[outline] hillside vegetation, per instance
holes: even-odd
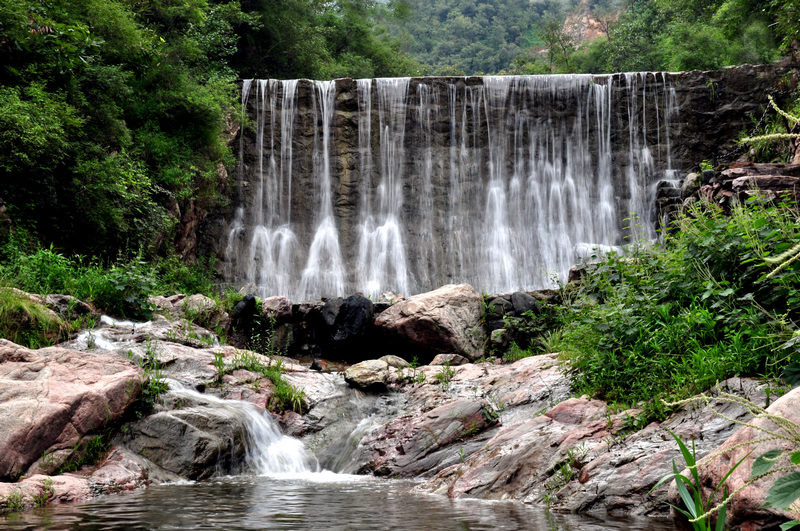
[[[536,74],[556,72],[592,73],[702,69],[713,69],[735,64],[772,62],[798,34],[800,26],[800,2],[793,0],[490,0],[391,0],[388,4],[405,15],[400,19],[390,19],[387,24],[409,53],[431,74],[486,74],[505,73]],[[601,36],[586,43],[564,24],[569,14],[572,21],[587,15]]]
[[[228,142],[237,128],[238,77],[281,77],[386,76],[412,73],[415,67],[385,34],[374,31],[370,22],[371,2],[360,0],[319,1],[315,0],[62,0],[0,0],[0,217],[0,231],[7,237],[11,232],[31,235],[30,242],[52,243],[59,249],[112,259],[140,254],[149,257],[171,254],[178,224],[186,210],[206,210],[223,200],[228,172],[234,162]]]

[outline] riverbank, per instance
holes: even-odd
[[[563,361],[556,353],[531,356],[509,364],[498,360],[469,362],[463,355],[442,355],[417,368],[395,356],[356,364],[343,372],[315,370],[290,358],[267,356],[218,343],[214,334],[180,318],[160,316],[145,324],[102,319],[100,325],[54,347],[32,351],[3,341],[0,386],[2,418],[15,419],[0,439],[3,478],[21,480],[0,484],[0,492],[7,511],[54,503],[85,501],[100,495],[169,481],[200,480],[232,473],[250,473],[251,425],[219,406],[217,399],[242,400],[305,444],[324,470],[420,480],[413,490],[452,497],[515,500],[561,512],[576,512],[602,517],[668,517],[667,486],[648,492],[682,457],[666,429],[695,444],[698,456],[710,454],[732,436],[740,423],[751,419],[747,411],[734,403],[713,401],[704,407],[684,406],[661,422],[640,425],[642,409],[622,408],[575,393]],[[770,384],[746,378],[731,378],[714,388],[765,405]],[[277,386],[265,371],[277,365],[281,380],[300,393],[296,403],[277,409],[273,397]],[[435,293],[413,297],[395,307],[394,314],[422,299],[435,298]],[[103,447],[90,461],[85,452],[100,437]],[[469,287],[451,286],[438,291],[468,291]]]

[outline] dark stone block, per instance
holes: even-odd
[[[538,306],[537,300],[529,294],[522,292],[516,292],[511,295],[511,300],[515,314],[520,315],[527,311],[536,309]]]

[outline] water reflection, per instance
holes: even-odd
[[[439,496],[409,493],[412,482],[322,473],[303,475],[229,477],[194,483],[155,486],[128,494],[105,496],[87,504],[58,506],[8,518],[5,523],[12,529],[297,529],[369,530],[380,529],[474,530],[495,529],[575,530],[614,529],[672,529],[672,525],[650,521],[604,521],[568,515],[552,515],[544,509],[511,502],[490,502],[474,500],[452,500]]]

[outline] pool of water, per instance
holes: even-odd
[[[514,502],[493,502],[474,500],[451,500],[445,497],[410,492],[413,482],[328,473],[291,475],[222,477],[206,481],[159,485],[124,494],[103,496],[85,504],[63,505],[11,516],[0,524],[15,529],[267,529],[363,530],[382,529],[476,530],[493,529],[576,530],[611,529],[674,529],[669,523],[646,520],[596,520],[585,517],[551,514],[546,509]]]

